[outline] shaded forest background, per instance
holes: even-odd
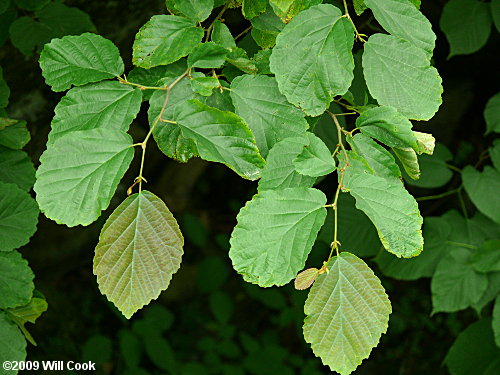
[[[230,233],[235,224],[237,211],[256,191],[256,183],[245,181],[223,166],[194,159],[185,165],[168,160],[151,142],[148,152],[145,175],[149,182],[148,188],[163,199],[178,219],[186,240],[183,264],[168,290],[129,322],[100,294],[92,268],[93,251],[101,228],[108,215],[123,199],[138,167],[133,165],[120,186],[108,210],[98,221],[87,227],[68,228],[57,224],[41,215],[37,233],[21,251],[35,273],[37,289],[45,294],[50,309],[29,329],[39,346],[28,346],[28,360],[92,360],[100,364],[98,374],[125,374],[128,368],[140,366],[144,374],[239,374],[274,375],[303,374],[312,375],[330,373],[312,353],[302,336],[303,306],[307,293],[295,291],[292,286],[264,289],[245,283],[232,269],[228,254]],[[473,165],[492,140],[484,136],[485,128],[483,110],[488,99],[498,91],[498,60],[491,54],[500,48],[500,34],[492,33],[487,45],[475,54],[447,59],[449,46],[438,26],[444,1],[423,1],[421,10],[429,18],[438,37],[434,63],[443,78],[444,93],[442,107],[432,120],[416,127],[431,133],[454,154],[453,166]],[[388,333],[355,374],[447,374],[441,363],[457,334],[477,318],[471,309],[453,314],[437,314],[431,317],[430,281],[402,282],[380,276],[393,304]],[[36,164],[45,147],[54,109],[62,94],[54,93],[45,84],[37,61],[38,55],[26,57],[8,42],[0,50],[0,63],[11,92],[9,112],[13,118],[27,119],[32,138],[26,149]],[[165,3],[161,1],[91,1],[76,0],[64,2],[88,13],[100,34],[114,42],[119,48],[127,69],[131,68],[132,42],[137,31],[152,15],[165,13]],[[451,197],[437,201],[420,202],[423,216],[435,216],[459,205],[456,199]],[[225,13],[225,21],[235,36],[249,26],[236,8]],[[131,127],[134,139],[142,139],[147,131],[147,119],[144,110]],[[322,259],[329,250],[328,244],[318,241],[309,260]],[[432,190],[407,187],[414,196],[433,194]],[[336,181],[327,178],[318,185],[328,193]],[[241,43],[252,43],[247,37]],[[376,271],[377,265],[368,261]],[[128,374],[142,375],[136,371]]]

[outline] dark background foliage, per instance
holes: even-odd
[[[137,170],[133,165],[123,181],[108,211],[95,223],[87,227],[68,228],[60,226],[41,215],[37,233],[21,251],[35,272],[37,289],[45,294],[50,307],[30,330],[38,343],[38,347],[28,346],[28,360],[93,360],[99,364],[99,374],[227,374],[285,375],[329,373],[302,338],[303,304],[307,293],[295,291],[292,287],[262,289],[245,283],[232,269],[228,254],[228,241],[238,210],[255,192],[256,184],[242,180],[227,168],[195,159],[184,165],[169,160],[151,143],[148,151],[145,175],[148,179],[148,189],[164,199],[179,221],[186,240],[183,264],[168,290],[156,301],[128,321],[100,294],[92,270],[93,251],[102,225],[109,214],[120,203]],[[485,126],[482,112],[486,102],[498,89],[498,62],[491,54],[500,48],[498,33],[493,33],[487,45],[478,53],[447,59],[448,45],[437,24],[445,1],[423,1],[422,11],[429,18],[438,37],[434,63],[442,76],[444,88],[443,104],[434,119],[416,127],[433,133],[437,140],[449,147],[455,156],[452,164],[459,166],[480,163],[480,155],[491,143],[491,139],[484,136]],[[416,282],[397,281],[380,276],[393,304],[388,333],[355,374],[447,374],[441,362],[457,334],[477,318],[471,309],[459,313],[431,315],[429,279]],[[45,85],[37,62],[38,54],[27,58],[8,42],[0,50],[0,63],[11,92],[10,116],[27,120],[32,139],[26,150],[36,162],[44,149],[54,108],[61,96]],[[111,40],[118,46],[126,64],[131,68],[131,46],[136,32],[152,15],[165,13],[164,1],[65,1],[65,3],[89,13],[98,33]],[[420,208],[425,216],[440,215],[448,209],[461,207],[454,195],[441,200],[421,202]],[[224,17],[234,36],[248,27],[239,10],[229,10]],[[146,135],[147,121],[144,112],[132,125],[132,134],[137,141]],[[328,251],[328,245],[318,242],[312,252],[321,260]],[[319,186],[329,195],[334,190],[335,181],[326,178]],[[436,191],[408,187],[415,196],[432,195]],[[455,177],[439,192],[457,187],[459,183]],[[369,16],[365,14],[359,20],[362,25]],[[373,269],[377,270],[376,264],[368,260]],[[466,202],[471,214],[474,207]]]

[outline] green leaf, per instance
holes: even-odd
[[[364,159],[370,167],[375,175],[387,178],[388,179],[399,179],[401,177],[401,173],[392,155],[384,148],[372,139],[364,134],[359,133],[351,137],[347,137],[347,140],[353,151]]]
[[[267,162],[262,172],[262,176],[259,181],[258,188],[259,192],[264,190],[289,188],[294,187],[312,187],[315,181],[315,177],[306,176],[298,173],[293,165],[293,161],[302,151],[307,142],[306,137],[291,137],[276,143],[270,151],[267,157]]]
[[[407,258],[416,256],[423,250],[423,242],[421,227],[423,220],[419,212],[417,202],[406,190],[400,181],[371,174],[361,161],[355,160],[361,158],[350,151],[349,161],[351,165],[346,168],[343,182],[344,190],[349,192],[356,200],[356,207],[364,212],[376,226],[381,242],[388,251],[399,257]]]
[[[279,90],[276,81],[273,77],[261,76],[242,75],[244,76],[237,77],[232,81],[230,94],[237,114],[245,120],[255,136],[257,144],[262,155],[266,157],[270,149],[278,142],[288,137],[300,136],[306,133],[308,125],[304,117],[304,113],[289,103]]]
[[[190,20],[182,17],[170,15],[155,15],[141,28],[136,36],[133,47],[133,56],[132,61],[134,65],[148,69],[160,65],[167,65],[174,62],[187,55],[195,48],[202,39],[204,33],[202,28],[196,26],[196,22]]]
[[[272,74],[269,67],[269,60],[272,53],[272,49],[265,49],[259,51],[252,57],[252,61],[254,62],[256,67],[259,74]]]
[[[385,275],[396,279],[407,280],[416,280],[423,277],[432,277],[439,262],[451,249],[448,240],[452,235],[452,229],[445,217],[425,217],[423,227],[424,247],[423,251],[419,256],[409,259],[397,258],[386,252],[380,252],[375,261]]]
[[[413,148],[392,148],[394,153],[400,161],[405,171],[410,178],[414,180],[418,180],[421,174],[417,155]]]
[[[485,273],[489,272],[500,271],[500,240],[490,240],[482,244],[473,254],[471,258],[472,266],[476,271]]]
[[[229,49],[235,48],[236,44],[232,35],[227,26],[218,20],[215,20],[213,28],[211,38],[212,41]]]
[[[137,311],[154,299],[158,298],[159,294],[168,287],[173,274],[179,269],[183,252],[182,248],[184,241],[176,220],[161,199],[146,190],[128,197],[111,215],[106,222],[101,232],[94,259],[94,270],[100,290],[122,313],[128,319]]]
[[[435,139],[432,135],[432,134],[414,131],[413,130],[413,134],[415,137],[417,142],[417,146],[414,150],[420,155],[423,154],[432,155],[434,151],[435,145]]]
[[[500,293],[500,272],[493,272],[487,274],[488,282],[488,286],[485,292],[481,296],[478,302],[476,302],[473,306],[477,313],[481,314],[482,309],[490,302],[494,300]]]
[[[17,6],[21,8],[26,10],[33,11],[38,10],[44,7],[51,0],[14,0]]]
[[[12,119],[0,117],[0,146],[4,146],[8,148],[15,149],[20,149],[24,147],[30,140],[31,136],[26,126],[26,121]]]
[[[429,59],[432,55],[435,44],[436,36],[432,30],[431,24],[427,19],[410,1],[392,0],[364,0],[364,4],[371,9],[376,19],[384,29],[393,35],[406,40],[412,43],[417,47],[425,51]]]
[[[364,45],[363,62],[364,73],[367,86],[372,96],[377,100],[380,105],[391,106],[408,118],[418,120],[428,120],[436,113],[442,101],[441,96],[442,90],[441,79],[436,69],[430,66],[428,57],[424,51],[409,42],[391,35],[373,34]]]
[[[245,18],[249,20],[253,18],[266,11],[267,5],[267,0],[243,0],[242,7],[242,12]]]
[[[500,354],[500,350],[495,344],[493,333],[491,327],[491,318],[484,318],[473,323],[460,333],[448,352],[444,361],[452,375],[461,375],[480,374],[491,375],[485,372],[491,364],[499,358]]]
[[[223,325],[227,325],[234,311],[234,306],[232,298],[226,293],[219,290],[217,290],[210,295],[209,303],[213,314],[218,322]]]
[[[251,34],[253,38],[258,45],[263,48],[270,48],[274,46],[276,42],[276,37],[282,30],[285,25],[283,23],[276,15],[272,10],[268,8],[267,11],[251,20],[252,27]]]
[[[356,120],[356,125],[362,133],[376,139],[390,147],[396,147],[401,148],[410,147],[417,150],[417,140],[412,131],[412,124],[407,118],[398,112],[395,108],[387,106],[374,107],[362,112],[360,116]]]
[[[308,132],[306,134],[308,143],[304,145],[301,153],[293,160],[293,164],[297,172],[303,175],[315,177],[323,176],[329,174],[335,170],[336,166],[335,160],[328,148],[321,139],[312,133]]]
[[[11,183],[16,185],[23,190],[30,191],[35,181],[35,169],[30,159],[24,151],[8,149],[0,146],[0,182],[7,183]]]
[[[406,173],[403,173],[403,177],[406,183],[415,186],[425,188],[437,188],[446,185],[451,179],[453,175],[452,171],[448,168],[447,163],[452,160],[453,156],[447,147],[438,142],[432,155],[422,155],[418,157],[418,162],[421,174],[418,180],[411,179]]]
[[[188,58],[188,66],[191,68],[220,68],[224,64],[228,50],[223,46],[217,44],[213,42],[199,43],[191,52]]]
[[[218,81],[219,85],[219,89],[214,91],[210,96],[199,98],[200,101],[209,106],[225,111],[235,112],[234,106],[230,97],[229,90],[220,90],[220,86],[227,88],[230,86],[227,82],[219,78]]]
[[[495,302],[493,311],[492,326],[494,334],[494,337],[496,345],[500,348],[500,296],[497,296]]]
[[[338,240],[341,244],[341,249],[355,254],[360,257],[372,257],[376,255],[382,247],[375,227],[368,217],[360,210],[355,207],[355,199],[348,194],[340,194],[337,202],[338,212]],[[324,224],[318,236],[318,240],[322,241],[329,246],[334,240],[334,234],[332,229],[334,226],[334,215],[333,210],[329,210]],[[394,258],[391,254],[385,252],[389,257]]]
[[[2,334],[0,337],[0,361],[2,364],[9,360],[9,362],[16,361],[24,361],[26,358],[26,342],[23,335],[18,328],[15,323],[10,320],[6,312],[0,311],[0,331]],[[0,368],[0,375],[10,375],[14,372]]]
[[[323,4],[314,6],[301,12],[285,27],[278,37],[270,59],[271,71],[275,74],[280,90],[287,98],[289,102],[302,108],[308,115],[315,116],[319,115],[327,109],[334,96],[346,93],[353,78],[354,61],[352,55],[352,49],[354,41],[354,31],[351,23],[343,16],[339,9],[329,4]]]
[[[14,46],[20,50],[23,54],[30,56],[35,48],[38,51],[42,49],[45,44],[56,38],[60,38],[67,35],[78,35],[85,32],[91,31],[95,31],[95,26],[92,22],[89,15],[77,8],[69,7],[58,1],[56,2],[51,2],[45,6],[35,11],[35,19],[27,16],[21,17],[12,23],[9,29],[11,40]]]
[[[254,136],[244,121],[233,113],[219,110],[208,106],[195,99],[192,99],[176,107],[175,116],[177,123],[181,130],[183,136],[194,141],[200,157],[208,161],[221,162],[246,179],[255,180],[260,177],[260,172],[265,163],[256,145]]]
[[[35,341],[31,335],[25,327],[25,324],[28,322],[35,323],[36,319],[45,311],[48,309],[48,305],[44,298],[33,297],[28,304],[14,308],[6,310],[10,319],[16,323],[21,330],[25,337],[31,344],[35,346],[37,345]],[[35,291],[34,295],[40,295],[42,294]]]
[[[493,96],[489,99],[484,110],[484,117],[486,122],[487,128],[486,133],[495,132],[500,134],[500,92]]]
[[[443,257],[437,266],[431,282],[432,300],[433,309],[432,314],[439,312],[455,312],[466,308],[478,302],[481,296],[487,288],[488,282],[486,275],[475,271],[470,265],[471,257],[471,251],[464,248],[456,248]]]
[[[498,32],[500,32],[500,3],[497,1],[491,1],[490,3],[491,9],[491,13],[493,20],[495,26]]]
[[[175,8],[180,11],[189,18],[193,19],[194,21],[201,22],[205,20],[210,14],[214,6],[214,0],[174,0]]]
[[[498,170],[500,170],[500,139],[495,139],[492,146],[488,150],[494,167]]]
[[[67,36],[60,39],[53,39],[49,44],[45,45],[40,57],[40,66],[44,77],[47,84],[52,87],[52,91],[63,91],[71,87],[71,85],[78,86],[84,85],[91,82],[95,82],[121,75],[125,69],[117,47],[110,41],[96,34],[86,33],[78,36]]]
[[[287,23],[298,14],[302,11],[311,7],[315,5],[321,4],[322,0],[270,0],[269,2],[277,16],[284,22]]]
[[[440,22],[440,27],[447,39],[450,45],[450,51],[448,59],[455,55],[474,53],[483,47],[488,40],[492,24],[492,20],[488,4],[477,0],[450,0],[445,5],[442,12]]]
[[[135,89],[121,83],[112,81],[105,81],[80,87],[72,88],[61,100],[55,108],[55,114],[52,124],[52,129],[49,135],[49,143],[53,143],[56,140],[65,135],[77,131],[104,128],[120,130],[126,132],[139,111],[142,99],[142,95],[139,89]]]
[[[27,304],[31,300],[34,288],[34,282],[33,284],[34,275],[29,266],[27,261],[23,259],[20,253],[16,251],[9,252],[0,252],[0,309],[12,308]]]
[[[35,233],[38,220],[39,211],[36,203],[29,194],[12,184],[7,184],[0,181],[0,252],[8,252],[27,244],[31,236]]]
[[[306,342],[310,343],[314,353],[322,359],[323,364],[328,365],[330,369],[344,375],[350,374],[361,364],[362,360],[368,357],[371,351],[378,343],[382,334],[387,331],[389,316],[392,311],[391,305],[387,295],[379,280],[368,266],[361,259],[350,253],[343,252],[338,256],[333,257],[329,266],[329,272],[319,276],[312,288],[306,301],[304,309],[306,316],[303,328],[304,335]]]
[[[231,50],[226,59],[226,61],[238,69],[246,73],[251,74],[256,74],[257,69],[253,61],[249,59],[247,54],[245,50],[241,48],[237,47]]]
[[[10,93],[10,90],[3,76],[3,70],[1,66],[0,69],[0,108],[6,107],[8,105]]]
[[[154,138],[162,152],[166,155],[181,162],[186,162],[192,157],[198,155],[194,141],[183,136],[180,126],[172,123],[158,122],[153,131]],[[174,86],[171,90],[168,103],[162,116],[164,120],[174,121],[177,118],[174,116],[176,107],[181,104],[185,103],[189,100],[195,98],[195,95],[188,80],[183,78],[179,83]],[[165,101],[166,92],[158,90],[151,96],[150,102],[150,107],[148,111],[148,115],[150,126],[153,127],[160,113]]]
[[[299,271],[303,269],[308,255],[326,216],[326,197],[321,191],[309,188],[296,187],[277,190],[265,190],[254,196],[239,213],[237,217],[238,223],[234,229],[230,240],[231,246],[229,255],[237,272],[243,275],[244,280],[264,287],[285,285],[296,276]]]
[[[500,201],[496,199],[491,198],[497,196],[500,189],[500,172],[494,168],[487,166],[480,172],[474,169],[472,166],[468,165],[462,170],[462,178],[465,190],[474,204],[479,210],[481,212],[496,222],[500,224]]]
[[[49,144],[47,149],[40,158],[41,164],[37,171],[34,189],[37,194],[37,201],[41,210],[48,217],[61,224],[65,224],[70,227],[78,225],[88,225],[97,219],[103,210],[107,208],[123,175],[128,168],[134,154],[132,138],[127,134],[119,130],[103,128],[68,133]]]
[[[193,91],[198,94],[207,97],[212,95],[215,88],[222,87],[219,81],[216,77],[212,77],[206,76],[201,73],[200,72],[201,76],[197,77],[192,76],[190,80],[190,84]]]

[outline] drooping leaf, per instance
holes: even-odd
[[[72,88],[61,100],[55,108],[55,115],[52,121],[52,129],[49,135],[49,144],[67,134],[77,131],[104,128],[120,130],[126,132],[139,111],[141,105],[142,97],[140,90],[131,87],[117,82],[109,81],[105,81],[78,87]]]
[[[35,233],[38,220],[39,211],[36,202],[32,199],[28,193],[22,190],[15,185],[0,182],[0,252],[9,252],[28,243],[31,236]]]
[[[304,135],[308,126],[304,117],[304,113],[289,103],[279,90],[276,81],[273,77],[263,76],[259,76],[244,75],[234,79],[231,85],[231,89],[230,94],[237,114],[245,120],[255,136],[257,144],[262,155],[266,157],[269,151],[274,144],[286,138]]]
[[[23,306],[20,306],[6,310],[10,319],[18,325],[27,340],[33,345],[37,345],[35,341],[29,332],[25,327],[25,324],[28,322],[35,323],[36,319],[45,311],[48,309],[48,305],[44,298],[35,297],[35,295],[41,295],[35,291],[34,296],[29,303]]]
[[[308,132],[306,134],[308,143],[304,145],[301,153],[293,160],[293,164],[297,172],[303,175],[317,177],[326,175],[334,171],[336,167],[335,160],[328,148],[321,139],[312,133]]]
[[[27,261],[23,259],[20,253],[16,251],[9,252],[0,252],[0,309],[12,308],[27,304],[31,299],[34,288],[33,280],[35,276],[29,266]]]
[[[0,108],[6,107],[8,103],[10,94],[10,89],[3,77],[3,70],[1,66],[0,69]]]
[[[500,172],[494,168],[487,166],[480,172],[474,169],[472,166],[468,165],[462,170],[462,178],[465,190],[476,207],[484,214],[496,222],[500,224],[500,200],[491,198],[497,196],[500,189]]]
[[[484,318],[473,323],[460,333],[448,352],[444,361],[452,375],[459,375],[480,374],[491,375],[495,374],[485,372],[492,363],[500,357],[500,350],[495,344],[493,333],[491,327],[491,318]]]
[[[200,22],[204,21],[210,14],[214,6],[214,0],[174,0],[175,8],[177,9],[185,15],[195,21]]]
[[[193,140],[184,137],[178,124],[163,122],[159,121],[153,131],[154,138],[162,152],[166,155],[181,162],[186,162],[192,157],[197,155],[196,145]],[[177,106],[186,102],[196,97],[187,79],[183,79],[173,87],[170,93],[168,102],[161,119],[175,121],[175,110]],[[165,101],[166,92],[157,90],[151,97],[148,115],[150,126],[153,127],[159,116]]]
[[[384,148],[372,139],[364,134],[359,133],[351,137],[347,137],[347,140],[355,153],[364,158],[372,170],[373,174],[390,179],[398,179],[401,177],[401,173],[392,155]]]
[[[356,120],[356,126],[365,134],[376,139],[390,147],[396,147],[401,148],[410,147],[417,150],[417,140],[412,131],[412,124],[406,117],[399,113],[395,108],[387,106],[374,107],[362,112],[360,116]]]
[[[30,140],[31,136],[26,126],[26,121],[6,118],[0,117],[0,146],[4,146],[11,149],[20,149],[24,147]]]
[[[408,118],[418,120],[428,120],[433,116],[440,106],[442,89],[440,76],[435,68],[430,66],[428,57],[424,51],[407,41],[391,35],[373,34],[364,45],[363,64],[365,80],[371,95],[377,100],[380,105],[393,107]]]
[[[476,271],[485,273],[490,272],[500,271],[500,240],[491,240],[484,243],[475,251],[471,257],[472,266]]]
[[[234,39],[229,29],[226,25],[222,23],[218,20],[215,20],[213,28],[211,38],[212,41],[229,49],[235,48],[236,44]]]
[[[190,68],[220,68],[224,64],[228,51],[224,46],[217,44],[213,42],[205,42],[197,45],[190,53],[187,61]]]
[[[304,187],[308,188],[313,186],[316,178],[300,174],[296,170],[293,161],[302,151],[307,142],[306,137],[291,137],[276,143],[270,151],[267,157],[267,162],[262,171],[262,176],[259,181],[258,188],[259,192],[264,190],[289,188],[294,187]]]
[[[241,176],[251,180],[258,179],[265,162],[261,156],[255,142],[254,136],[244,121],[238,116],[230,112],[223,111],[207,106],[194,98],[176,107],[175,112],[175,117],[183,136],[194,141],[200,157],[206,160],[223,163]]]
[[[382,334],[386,332],[388,326],[389,316],[392,311],[391,305],[387,295],[379,280],[368,266],[361,259],[350,253],[342,252],[339,256],[333,257],[329,266],[329,272],[320,275],[314,284],[307,298],[304,309],[306,316],[303,328],[305,340],[311,344],[314,353],[321,358],[323,364],[328,365],[330,369],[344,375],[350,374],[361,364],[362,360],[368,357],[371,351],[378,343]]]
[[[409,147],[405,148],[398,148],[394,147],[392,149],[394,153],[400,161],[405,171],[410,178],[414,180],[419,180],[421,173],[417,155],[414,149]]]
[[[40,57],[40,66],[47,85],[51,86],[53,91],[63,91],[71,87],[71,85],[80,86],[88,83],[95,82],[121,75],[125,69],[117,47],[110,41],[99,35],[88,33],[77,36],[67,36],[60,39],[54,39],[44,47]]]
[[[19,186],[22,190],[29,191],[35,182],[35,169],[29,157],[25,152],[18,150],[12,150],[0,146],[0,182],[7,183],[11,183]]]
[[[493,132],[500,133],[500,93],[497,93],[489,99],[484,110],[484,117],[486,122],[487,128],[487,133]]]
[[[74,132],[64,135],[48,145],[47,149],[40,158],[41,164],[37,171],[34,189],[37,194],[37,201],[41,210],[48,217],[59,223],[64,224],[70,227],[78,225],[88,225],[97,219],[103,210],[107,208],[119,182],[128,168],[134,154],[132,138],[127,134],[116,129],[101,128]]]
[[[441,259],[437,266],[431,282],[433,313],[442,312],[455,312],[466,308],[478,302],[481,296],[486,290],[488,283],[486,275],[475,271],[470,265],[471,250],[463,248],[455,248]]]
[[[299,290],[303,290],[307,289],[312,286],[312,285],[319,275],[320,273],[318,269],[316,268],[308,268],[308,269],[301,271],[296,277],[294,281],[294,285],[295,289]]]
[[[343,190],[349,192],[356,200],[356,207],[364,212],[376,226],[381,242],[388,251],[399,257],[407,258],[416,256],[423,250],[423,242],[421,227],[423,220],[419,212],[417,202],[406,190],[400,181],[371,174],[362,158],[350,151],[349,161],[350,165],[346,169],[343,181]]]
[[[363,0],[365,5],[371,9],[376,19],[384,29],[393,35],[411,42],[417,47],[423,49],[430,60],[435,44],[436,36],[432,30],[431,24],[427,19],[410,1],[392,0]]]
[[[174,62],[187,55],[196,47],[203,37],[203,29],[196,27],[196,22],[182,17],[170,15],[155,15],[141,28],[136,36],[133,47],[133,57],[132,61],[134,65],[148,69],[160,65],[167,65]]]
[[[492,20],[488,4],[477,0],[450,0],[444,6],[440,21],[440,28],[444,33],[450,45],[450,50],[448,59],[455,55],[464,54],[470,54],[475,52],[482,48],[487,42],[490,32],[492,24]]]
[[[298,14],[302,11],[311,7],[315,5],[321,4],[322,0],[270,0],[269,2],[271,6],[276,14],[283,22],[287,23]]]
[[[231,248],[229,254],[236,271],[241,274],[246,281],[265,287],[276,285],[284,285],[294,278],[298,272],[304,268],[305,262],[326,215],[326,197],[320,190],[296,187],[277,190],[265,190],[254,196],[239,213],[237,217],[238,222],[231,236]]]
[[[424,248],[420,255],[411,259],[397,258],[386,252],[380,252],[376,259],[377,264],[385,275],[394,278],[404,280],[415,280],[424,277],[432,277],[439,262],[452,248],[448,243],[448,239],[452,233],[452,229],[445,217],[425,217],[423,226]]]
[[[176,220],[161,199],[146,190],[128,197],[109,217],[101,232],[94,259],[94,273],[97,277],[100,290],[123,314],[128,319],[137,311],[152,300],[158,298],[159,294],[168,287],[173,274],[179,269],[183,252],[182,248],[184,241]]]
[[[354,31],[351,23],[343,16],[339,9],[329,4],[323,4],[314,6],[302,12],[292,19],[285,27],[278,37],[270,59],[271,70],[275,75],[280,90],[287,98],[289,102],[302,108],[308,115],[315,116],[319,115],[327,109],[334,96],[344,94],[348,89],[353,78],[354,61],[352,55],[352,49],[354,41]]]
[[[9,360],[9,362],[16,361],[24,361],[26,358],[26,341],[23,335],[16,325],[8,316],[6,312],[0,310],[0,331],[2,334],[0,337],[0,361],[2,364]],[[9,375],[14,372],[9,371],[4,368],[0,368],[0,375]]]
[[[14,21],[9,28],[10,38],[14,46],[19,49],[22,53],[28,56],[32,55],[34,48],[38,51],[42,49],[44,45],[49,42],[54,38],[60,38],[67,35],[78,35],[87,32],[95,31],[95,26],[92,22],[88,14],[77,8],[67,6],[59,1],[54,1],[35,11],[34,17],[23,16]]]
[[[447,147],[438,142],[432,155],[428,155],[424,154],[418,157],[418,163],[421,174],[418,180],[411,179],[406,173],[403,173],[403,178],[407,184],[424,188],[435,188],[443,186],[449,182],[453,175],[452,171],[447,166],[447,162],[451,161],[453,156]]]

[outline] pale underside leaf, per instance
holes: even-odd
[[[127,198],[109,217],[101,232],[94,259],[94,271],[101,291],[122,313],[128,319],[138,310],[154,299],[158,298],[159,294],[168,287],[173,274],[179,269],[183,252],[183,238],[175,219],[161,199],[147,191],[142,191]]]
[[[314,353],[321,358],[323,363],[342,375],[347,375],[354,371],[364,359],[368,357],[371,351],[378,343],[382,334],[386,332],[388,326],[389,316],[392,311],[391,305],[387,295],[379,280],[372,271],[361,259],[350,253],[342,252],[339,256],[333,257],[329,266],[329,272],[319,276],[308,295],[304,308],[306,316],[303,328],[304,335],[306,342],[310,343]]]

